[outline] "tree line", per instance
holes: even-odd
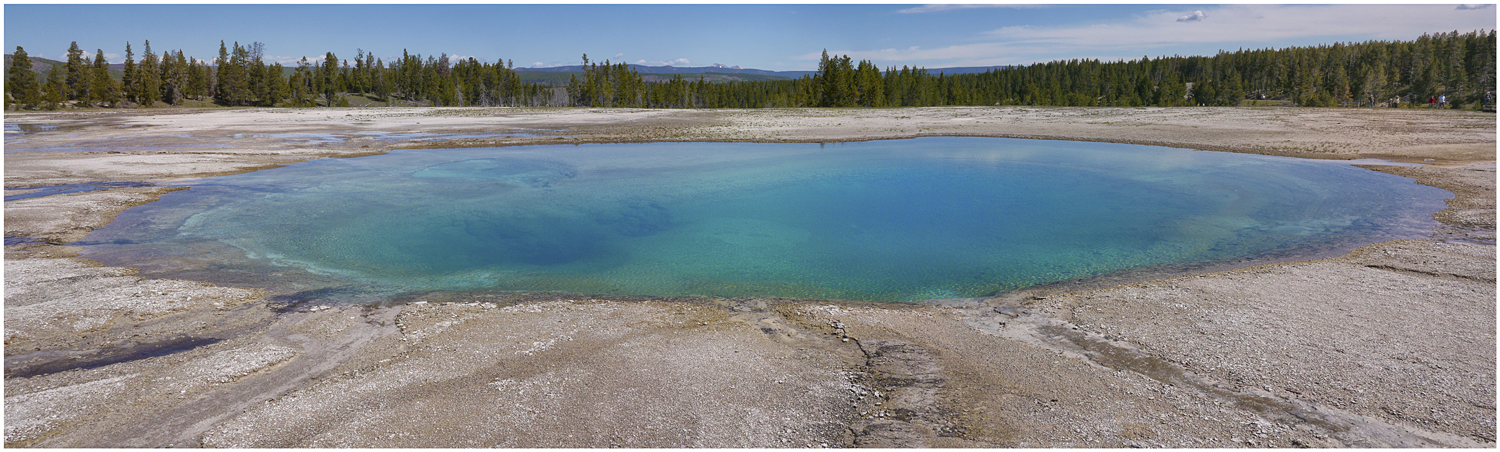
[[[1444,95],[1450,106],[1492,104],[1495,89],[1496,33],[1482,32],[1425,34],[1414,41],[1375,41],[1277,49],[1222,51],[1214,56],[1144,58],[1129,61],[1069,60],[995,69],[975,74],[945,74],[909,67],[880,69],[869,61],[853,62],[849,56],[831,57],[824,51],[816,74],[789,80],[684,83],[679,76],[668,81],[643,84],[626,65],[585,65],[585,77],[568,83],[570,105],[664,108],[755,108],[963,106],[1012,105],[1045,106],[1234,106],[1251,99],[1277,99],[1308,107],[1395,105],[1399,97],[1407,104],[1425,104],[1427,99]]]
[[[510,65],[480,63],[472,57],[452,64],[447,55],[425,57],[404,52],[402,58],[389,64],[360,49],[353,65],[328,51],[322,59],[310,61],[305,56],[290,71],[279,63],[266,63],[264,43],[226,45],[222,40],[214,64],[186,56],[181,50],[155,55],[148,40],[138,63],[131,44],[127,42],[123,73],[118,80],[110,74],[109,64],[101,48],[90,63],[75,41],[69,48],[66,63],[51,66],[40,83],[32,68],[31,57],[18,45],[7,70],[7,107],[57,109],[66,102],[99,107],[181,105],[187,99],[227,106],[281,106],[285,107],[348,106],[348,94],[366,95],[388,104],[398,101],[437,106],[521,106],[544,105],[552,95],[549,87],[522,81]]]
[[[1412,41],[1374,41],[1276,49],[1222,51],[1213,56],[1143,58],[1129,61],[1070,60],[994,69],[983,73],[948,74],[910,67],[879,69],[874,63],[823,54],[816,74],[795,79],[712,83],[701,79],[690,83],[675,75],[669,80],[648,82],[626,63],[591,63],[585,53],[583,73],[572,76],[558,102],[550,86],[522,81],[510,62],[484,63],[472,58],[453,61],[445,54],[425,57],[406,53],[389,64],[360,49],[352,64],[328,51],[320,61],[304,58],[289,71],[279,63],[266,64],[263,43],[222,45],[213,64],[184,56],[182,50],[155,55],[146,40],[139,63],[127,42],[123,77],[115,81],[101,49],[90,62],[75,42],[69,49],[67,63],[52,67],[40,83],[24,50],[18,46],[7,75],[8,104],[23,108],[56,108],[67,101],[103,107],[175,105],[187,98],[227,106],[348,106],[347,94],[368,96],[390,104],[397,101],[436,106],[569,106],[653,108],[757,108],[1023,105],[1038,106],[1142,106],[1237,105],[1248,99],[1277,99],[1305,106],[1365,106],[1424,103],[1430,97],[1445,96],[1453,107],[1492,104],[1495,87],[1495,31],[1426,34]]]

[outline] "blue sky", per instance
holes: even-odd
[[[821,50],[873,62],[881,68],[906,65],[932,68],[1024,64],[1076,58],[1111,60],[1178,55],[1212,55],[1223,49],[1274,48],[1372,40],[1412,40],[1426,32],[1494,30],[1497,14],[1495,5],[1352,5],[1214,5],[1182,4],[1156,5],[1090,4],[1046,5],[751,4],[734,5],[632,4],[548,5],[490,4],[411,5],[383,4],[290,5],[286,4],[210,5],[167,4],[5,4],[5,53],[20,45],[33,56],[62,60],[71,41],[91,55],[101,48],[111,63],[122,62],[127,40],[139,59],[143,41],[150,39],[154,53],[180,49],[199,60],[215,58],[220,42],[264,42],[267,58],[290,65],[303,56],[314,59],[329,51],[350,60],[360,48],[388,61],[405,51],[425,55],[447,54],[490,62],[503,58],[525,67],[578,64],[585,53],[592,59],[652,65],[705,66],[716,63],[768,70],[815,70]]]

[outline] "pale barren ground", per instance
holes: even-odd
[[[6,123],[57,127],[6,138],[5,179],[8,196],[28,192],[20,187],[93,182],[171,182],[266,168],[315,158],[360,156],[397,147],[648,141],[839,141],[939,136],[982,136],[1104,141],[1331,159],[1373,158],[1424,164],[1419,167],[1373,167],[1456,193],[1432,238],[1374,244],[1339,257],[1141,281],[1139,276],[1025,290],[996,298],[912,306],[765,298],[655,299],[636,297],[442,295],[430,302],[383,307],[270,304],[262,292],[189,281],[142,279],[133,269],[101,267],[66,247],[129,207],[150,202],[169,189],[134,186],[5,202],[5,235],[36,240],[5,247],[5,444],[14,447],[912,447],[1495,447],[1495,115],[1450,111],[1267,108],[1012,108],[666,111],[566,109],[426,109],[182,110],[7,114]]]

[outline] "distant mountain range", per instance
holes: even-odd
[[[32,70],[40,74],[44,74],[54,65],[64,65],[65,63],[58,61],[41,58],[33,56],[30,58],[32,62]],[[12,63],[13,54],[4,54],[4,67],[7,71]],[[123,64],[120,65],[123,69]]]
[[[683,78],[692,81],[702,78],[712,82],[792,79],[815,75],[817,71],[773,71],[715,64],[701,67],[649,66],[631,64],[630,67],[638,72],[648,81],[667,81],[672,74],[686,74]],[[553,85],[566,84],[568,77],[558,74],[580,73],[584,72],[581,65],[538,68],[513,68],[522,74],[523,80]],[[959,74],[980,73],[996,69],[1006,69],[1012,66],[993,66],[989,67],[969,67],[933,68],[927,69],[929,74]],[[65,62],[36,57],[32,57],[33,68],[40,80],[52,65],[65,65]],[[121,78],[123,71],[123,63],[110,64],[111,75],[117,79]],[[10,66],[11,55],[5,54],[5,68]],[[284,76],[289,76],[294,68],[286,67]]]
[[[817,71],[775,71],[745,68],[738,66],[728,66],[720,64],[698,67],[650,66],[630,64],[631,68],[642,74],[698,74],[707,73],[730,74],[750,74],[775,77],[799,78],[805,75],[815,75]],[[930,74],[957,74],[980,73],[996,69],[1006,69],[1011,66],[993,66],[989,67],[973,67],[931,68],[926,70]],[[555,73],[580,73],[584,72],[581,65],[539,68],[514,68],[518,72]]]
[[[796,78],[817,73],[814,71],[772,71],[756,69],[748,69],[737,66],[728,66],[721,64],[714,64],[709,66],[697,67],[651,66],[631,64],[628,66],[642,74],[693,74],[710,73],[733,74],[749,74],[778,77]],[[540,68],[525,68],[521,67],[513,68],[518,72],[560,73],[580,73],[584,72],[582,65],[572,65]]]

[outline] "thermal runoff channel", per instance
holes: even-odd
[[[423,291],[497,290],[668,296],[767,296],[894,301],[987,296],[1023,287],[1141,267],[1233,259],[1335,243],[1348,246],[1427,234],[1447,192],[1396,177],[1338,163],[1119,144],[978,138],[925,138],[840,144],[660,143],[398,151],[368,158],[317,160],[265,171],[202,180],[127,213],[83,242],[86,256],[113,265],[130,265],[152,274],[264,287],[276,292],[365,298]]]

